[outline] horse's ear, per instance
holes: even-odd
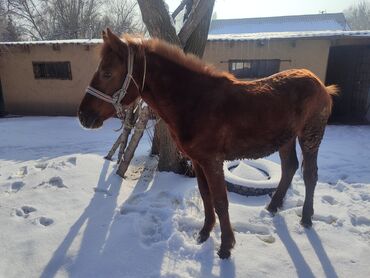
[[[104,43],[106,43],[108,40],[108,38],[106,33],[103,29],[102,34],[102,38]]]
[[[106,31],[107,37],[107,41],[112,49],[119,55],[124,55],[125,51],[126,53],[127,46],[119,37],[112,33],[110,29],[108,27]]]

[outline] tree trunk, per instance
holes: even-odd
[[[192,53],[202,59],[207,41],[208,33],[213,11],[214,0],[212,0],[210,4],[213,7],[209,9],[203,17],[199,24],[196,28],[192,33],[186,43],[184,47],[184,52],[188,53]]]
[[[181,34],[180,39],[176,32],[175,28],[172,23],[172,19],[167,10],[163,0],[153,0],[149,1],[143,0],[137,0],[142,14],[143,20],[148,30],[151,37],[156,37],[177,45],[184,49],[184,51],[202,57],[206,45],[208,32],[214,4],[214,0],[209,0],[187,1],[188,4],[197,5],[193,8],[187,7],[187,20],[179,34]],[[158,171],[170,171],[181,174],[194,175],[191,167],[185,158],[181,155],[176,146],[164,121],[159,121],[155,128],[155,135],[157,134],[159,138],[159,158]],[[179,40],[183,37],[184,41]]]

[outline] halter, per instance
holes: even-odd
[[[142,91],[144,87],[146,72],[146,57],[144,52],[144,72],[141,90],[132,75],[133,69],[134,58],[134,54],[131,54],[130,47],[128,44],[128,57],[127,74],[123,83],[122,87],[111,96],[98,90],[98,89],[91,87],[93,86],[87,86],[86,93],[94,96],[106,102],[111,103],[114,107],[116,111],[117,117],[123,121],[124,115],[124,109],[121,103],[122,99],[124,98],[127,93],[127,90],[130,84],[131,79],[139,91]]]

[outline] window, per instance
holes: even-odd
[[[35,79],[55,79],[70,80],[72,79],[71,68],[70,62],[33,62],[33,70]]]
[[[268,76],[278,72],[280,67],[280,59],[273,59],[269,60],[229,60],[229,71],[234,74],[238,78],[260,78]]]

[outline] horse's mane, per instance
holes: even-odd
[[[189,69],[195,72],[202,73],[215,77],[221,77],[229,79],[233,81],[237,79],[233,75],[227,72],[217,70],[213,65],[205,63],[197,57],[191,54],[185,54],[182,49],[177,46],[173,45],[162,40],[156,38],[150,39],[143,39],[140,37],[126,34],[122,37],[131,45],[142,46],[146,50],[148,50]]]

